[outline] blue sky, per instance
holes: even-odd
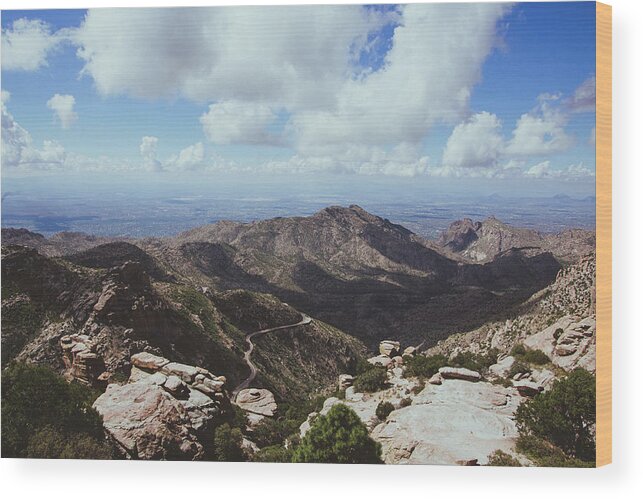
[[[591,104],[595,66],[594,2],[552,3],[477,6],[291,7],[287,17],[275,9],[218,8],[167,13],[167,9],[89,12],[82,10],[2,11],[3,176],[66,172],[174,172],[197,176],[225,171],[386,175],[539,179],[592,183],[595,163],[592,133],[596,116]],[[269,19],[284,23],[272,32]],[[47,104],[57,94],[63,98]]]

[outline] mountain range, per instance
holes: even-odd
[[[493,218],[480,222],[464,220],[453,223],[436,241],[427,240],[401,226],[356,207],[328,207],[308,217],[277,218],[247,223],[226,221],[193,229],[168,238],[129,239],[96,237],[79,233],[60,233],[48,238],[24,229],[2,228],[2,365],[14,358],[45,363],[62,372],[63,364],[57,350],[60,337],[75,333],[91,335],[112,376],[128,375],[130,355],[143,350],[224,374],[232,386],[242,379],[247,369],[243,361],[244,335],[255,330],[297,322],[303,312],[314,319],[310,324],[257,342],[255,358],[259,371],[258,383],[285,399],[297,399],[329,384],[383,339],[391,337],[409,344],[431,346],[455,332],[474,329],[490,321],[504,320],[532,295],[552,283],[561,269],[594,251],[595,236],[592,231],[574,230],[549,235],[512,227]]]

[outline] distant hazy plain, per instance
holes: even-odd
[[[595,228],[595,191],[593,182],[558,182],[551,180],[445,179],[426,177],[405,178],[401,177],[353,175],[211,175],[202,177],[169,175],[114,176],[69,174],[6,178],[2,179],[2,227],[23,227],[47,235],[62,231],[80,231],[97,235],[141,237],[172,235],[193,227],[222,220],[250,221],[280,216],[306,216],[330,205],[358,204],[370,212],[401,224],[423,236],[433,238],[451,222],[464,217],[480,220],[492,216],[510,224],[545,231],[556,231],[566,228]]]

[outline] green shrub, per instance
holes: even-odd
[[[230,404],[230,410],[228,413],[227,423],[228,422],[232,428],[239,428],[243,433],[248,425],[248,417],[245,411],[240,407],[238,405]]]
[[[356,391],[362,393],[370,393],[384,389],[387,384],[387,379],[386,370],[380,367],[376,367],[368,371],[364,372],[356,377],[354,381],[354,386]]]
[[[522,344],[516,344],[512,349],[510,353],[510,355],[516,357],[520,357],[526,354],[526,347]]]
[[[492,380],[491,383],[495,385],[499,385],[504,387],[506,388],[512,386],[512,380],[508,377],[500,377]]]
[[[269,418],[265,418],[253,428],[252,435],[252,439],[260,448],[277,445],[282,445],[286,438],[298,430],[299,425],[296,421],[284,418],[277,419]]]
[[[555,381],[551,389],[536,396],[532,399],[522,403],[516,413],[517,426],[521,435],[532,435],[546,440],[558,447],[568,456],[590,461],[595,460],[595,442],[593,434],[593,430],[596,420],[596,406],[595,377],[587,371],[579,368],[568,374],[565,378]]]
[[[380,401],[376,408],[376,415],[379,420],[384,421],[388,416],[395,408],[391,402],[385,401]]]
[[[412,399],[408,397],[401,399],[400,403],[400,407],[403,408],[412,405]]]
[[[88,459],[109,459],[113,458],[112,449],[103,442],[97,440],[87,435],[77,435],[72,438],[64,435],[54,428],[49,426],[39,429],[29,440],[25,457],[32,458]]]
[[[33,435],[29,438],[24,457],[33,458],[50,458],[60,456],[64,450],[67,440],[64,435],[54,428],[50,426],[46,426],[35,431]]]
[[[373,365],[363,358],[359,358],[357,361],[355,368],[355,375],[357,376],[373,369],[377,367]]]
[[[535,349],[533,350],[529,349],[522,358],[527,362],[538,365],[543,365],[552,361],[545,353],[540,350]]]
[[[67,383],[63,378],[47,367],[15,363],[9,366],[2,374],[2,456],[6,457],[91,458],[91,452],[95,452],[95,458],[102,459],[111,457],[112,449],[105,440],[101,417],[91,406],[99,393],[77,383]],[[80,442],[78,446],[74,446],[73,442]]]
[[[449,365],[453,367],[460,367],[479,372],[485,372],[491,365],[496,364],[499,353],[498,349],[492,348],[485,354],[475,354],[468,351],[459,353],[449,361]]]
[[[513,356],[518,360],[533,364],[539,365],[543,365],[552,361],[545,353],[540,350],[536,349],[531,349],[527,348],[522,344],[516,344],[512,349],[510,353]]]
[[[294,450],[285,448],[283,445],[271,445],[273,446],[266,447],[260,450],[252,457],[252,461],[255,462],[282,463],[288,463],[292,461],[293,451]]]
[[[443,355],[438,355],[440,354],[427,357],[423,355],[409,356],[405,357],[405,364],[406,368],[404,376],[407,377],[424,377],[429,378],[438,372],[439,369],[447,365],[448,359]]]
[[[503,451],[498,449],[496,450],[488,456],[488,466],[518,467],[522,466],[520,462],[514,457],[507,453]]]
[[[229,423],[223,423],[215,429],[214,436],[214,440],[213,457],[215,461],[238,462],[246,461],[246,456],[242,446],[243,436],[240,429],[231,427]]]
[[[343,404],[337,404],[331,408],[327,414],[317,417],[311,427],[295,450],[293,456],[293,462],[358,464],[381,464],[381,445],[377,443],[369,436],[368,431],[355,412]]]
[[[284,403],[281,405],[279,410],[283,412],[285,419],[297,422],[297,426],[298,426],[305,421],[311,412],[319,412],[323,407],[324,402],[328,398],[324,395],[320,394],[299,403],[291,404]]]
[[[516,450],[530,459],[535,465],[543,467],[572,467],[576,468],[589,467],[594,467],[595,464],[593,460],[585,461],[575,458],[568,457],[562,450],[551,443],[545,440],[532,435],[521,435],[516,442]]]
[[[11,359],[16,356],[25,345],[38,331],[42,324],[44,317],[43,311],[29,299],[25,297],[25,300],[16,300],[12,305],[4,305],[2,308],[2,339],[1,360],[3,366]],[[3,291],[2,295],[3,299],[10,296]]]
[[[561,328],[557,328],[554,332],[553,337],[556,342],[564,332],[565,331]]]

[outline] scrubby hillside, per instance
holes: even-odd
[[[131,355],[141,351],[153,352],[179,362],[198,365],[226,376],[232,388],[246,375],[247,367],[242,359],[246,334],[259,329],[297,322],[302,315],[273,296],[239,290],[220,293],[176,282],[161,271],[154,259],[137,248],[125,255],[138,257],[138,262],[130,261],[119,251],[110,257],[104,245],[67,259],[76,263],[47,258],[30,249],[19,247],[3,247],[3,319],[2,323],[3,365],[13,359],[47,364],[59,372],[65,369],[60,343],[62,337],[74,334],[88,335],[105,365],[106,377],[116,379],[129,375]],[[336,375],[358,356],[362,348],[358,341],[329,326],[317,322],[305,329],[296,341],[281,344],[279,340],[265,352],[259,346],[258,353],[266,367],[263,377],[280,398],[300,399],[312,391],[328,385]],[[282,370],[270,356],[289,360],[290,370]],[[327,367],[318,371],[309,361],[310,352],[314,352],[318,363]],[[161,281],[154,280],[153,275],[163,277]],[[110,262],[118,265],[108,268]],[[324,347],[331,340],[331,347]]]

